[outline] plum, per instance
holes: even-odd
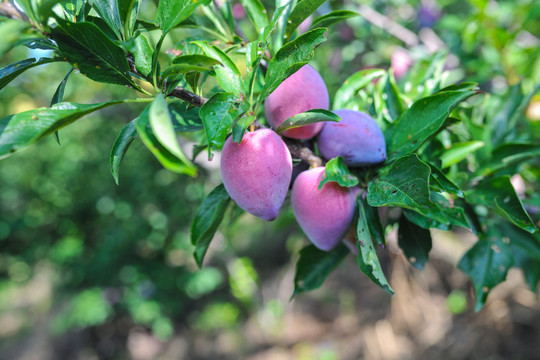
[[[320,249],[326,251],[330,251],[339,243],[346,233],[353,219],[355,207],[355,201],[348,188],[341,187],[335,182],[328,182],[319,190],[318,188],[325,171],[325,167],[316,167],[301,173],[295,180],[291,194],[291,203],[293,212],[297,221],[304,232],[314,245]]]
[[[294,115],[313,109],[329,109],[329,94],[325,82],[317,71],[311,65],[305,65],[292,75],[285,80],[269,95],[265,101],[265,115],[269,124],[275,129],[284,121]],[[287,130],[282,133],[285,136],[297,139],[308,139],[313,137],[323,128],[323,123],[316,123]]]
[[[346,109],[333,111],[342,118],[339,122],[326,122],[318,138],[319,151],[327,160],[341,155],[348,166],[364,166],[377,164],[386,161],[386,146],[384,137],[380,128],[374,119],[366,113],[358,111]]]
[[[292,174],[292,157],[285,143],[275,132],[269,129],[260,129],[255,131],[245,133],[241,143],[233,143],[232,136],[228,138],[222,150],[220,166],[223,183],[231,198],[243,209],[251,214],[268,221],[274,220],[277,216],[287,194]]]
[[[407,72],[412,65],[412,61],[409,55],[405,50],[398,49],[393,52],[391,59],[391,67],[393,68],[396,79],[399,79],[406,75]]]

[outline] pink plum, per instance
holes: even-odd
[[[284,81],[269,95],[265,101],[265,115],[268,122],[275,130],[282,122],[294,115],[313,109],[329,109],[329,94],[325,83],[321,76],[314,68],[309,65],[305,65]],[[323,128],[323,123],[315,123],[284,131],[282,134],[288,137],[298,139],[308,139],[313,137]]]
[[[409,55],[406,51],[398,49],[393,52],[391,59],[391,67],[393,68],[396,79],[400,79],[405,75],[412,64],[412,61]]]
[[[335,110],[334,113],[343,118],[338,122],[326,122],[318,138],[319,150],[323,157],[329,160],[340,155],[343,157],[345,163],[350,166],[364,166],[377,164],[386,161],[386,146],[384,137],[380,128],[374,119],[366,113],[349,109]]]
[[[291,203],[294,215],[301,228],[315,246],[324,251],[330,251],[339,243],[346,233],[353,219],[355,207],[355,200],[351,195],[349,189],[341,187],[335,182],[326,183],[320,190],[318,188],[325,171],[325,167],[318,167],[302,172],[295,180],[291,194]]]
[[[292,173],[292,160],[290,152],[281,138],[273,131],[269,129],[260,129],[253,132],[247,132],[240,143],[234,143],[231,136],[227,140],[223,148],[221,158],[221,173],[224,186],[231,197],[240,207],[251,214],[268,221],[274,220],[277,216],[287,194]]]

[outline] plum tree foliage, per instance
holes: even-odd
[[[384,290],[393,293],[378,260],[388,230],[399,227],[399,245],[413,266],[423,269],[433,242],[428,228],[447,230],[457,227],[468,229],[478,237],[477,243],[464,255],[458,266],[471,278],[477,299],[476,308],[481,309],[491,289],[504,280],[511,266],[521,268],[533,290],[537,287],[540,264],[540,244],[536,226],[512,186],[509,176],[518,172],[520,165],[539,156],[538,139],[518,130],[525,128],[522,114],[530,97],[515,89],[521,95],[499,105],[497,114],[485,110],[493,106],[475,83],[447,84],[444,75],[445,53],[436,53],[411,67],[408,59],[396,62],[397,83],[392,71],[368,69],[351,74],[334,94],[328,94],[323,68],[319,72],[309,64],[334,23],[359,15],[340,9],[314,19],[314,13],[324,1],[276,1],[276,6],[267,8],[260,0],[241,0],[253,27],[247,35],[237,25],[230,1],[190,0],[159,0],[153,19],[140,18],[141,1],[76,0],[57,2],[33,0],[1,3],[2,20],[20,39],[0,45],[0,56],[18,46],[52,51],[51,57],[23,59],[0,69],[0,90],[33,67],[54,62],[68,62],[72,67],[67,74],[59,74],[59,85],[49,107],[20,112],[0,119],[0,158],[8,156],[95,111],[120,104],[147,103],[146,108],[122,129],[110,152],[111,172],[118,183],[120,165],[132,142],[140,140],[166,169],[193,177],[198,173],[193,161],[201,152],[221,153],[222,183],[203,200],[191,227],[195,259],[199,265],[232,200],[245,211],[268,221],[276,218],[288,195],[294,163],[303,162],[304,169],[294,180],[290,194],[292,210],[302,230],[313,243],[300,252],[295,279],[295,294],[319,287],[326,276],[350,253],[341,242],[347,230],[352,229],[359,269]],[[94,104],[79,104],[63,100],[66,82],[78,73],[91,81],[126,86],[133,90],[133,97]],[[399,208],[399,218],[382,222],[378,211],[387,207]],[[185,154],[177,138],[183,137],[198,141],[191,156]],[[186,40],[165,49],[169,33],[182,30]]]

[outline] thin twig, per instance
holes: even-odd
[[[22,12],[18,10],[12,2],[0,2],[0,15],[8,18],[21,20],[24,21],[28,21],[29,23],[29,18]]]

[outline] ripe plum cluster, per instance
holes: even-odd
[[[234,143],[230,137],[224,145],[221,158],[221,172],[224,186],[231,197],[242,209],[269,222],[276,218],[289,190],[293,171],[292,158],[287,146],[279,135],[271,129],[262,128],[245,134],[240,143]],[[301,228],[314,245],[322,250],[328,251],[334,248],[342,239],[350,226],[354,216],[356,191],[341,186],[336,182],[328,182],[319,190],[319,186],[325,174],[325,167],[321,166],[302,171],[293,181],[291,193],[291,204],[294,215]],[[281,134],[289,138],[306,140],[313,139],[317,141],[320,154],[327,160],[341,155],[348,166],[355,167],[374,165],[386,161],[386,146],[383,133],[373,118],[364,112],[346,109],[340,109],[333,112],[342,118],[339,122],[320,122],[286,130]],[[320,74],[311,65],[305,65],[283,82],[265,101],[265,115],[267,121],[274,130],[287,119],[297,114],[313,109],[329,109],[329,97],[327,88]]]

